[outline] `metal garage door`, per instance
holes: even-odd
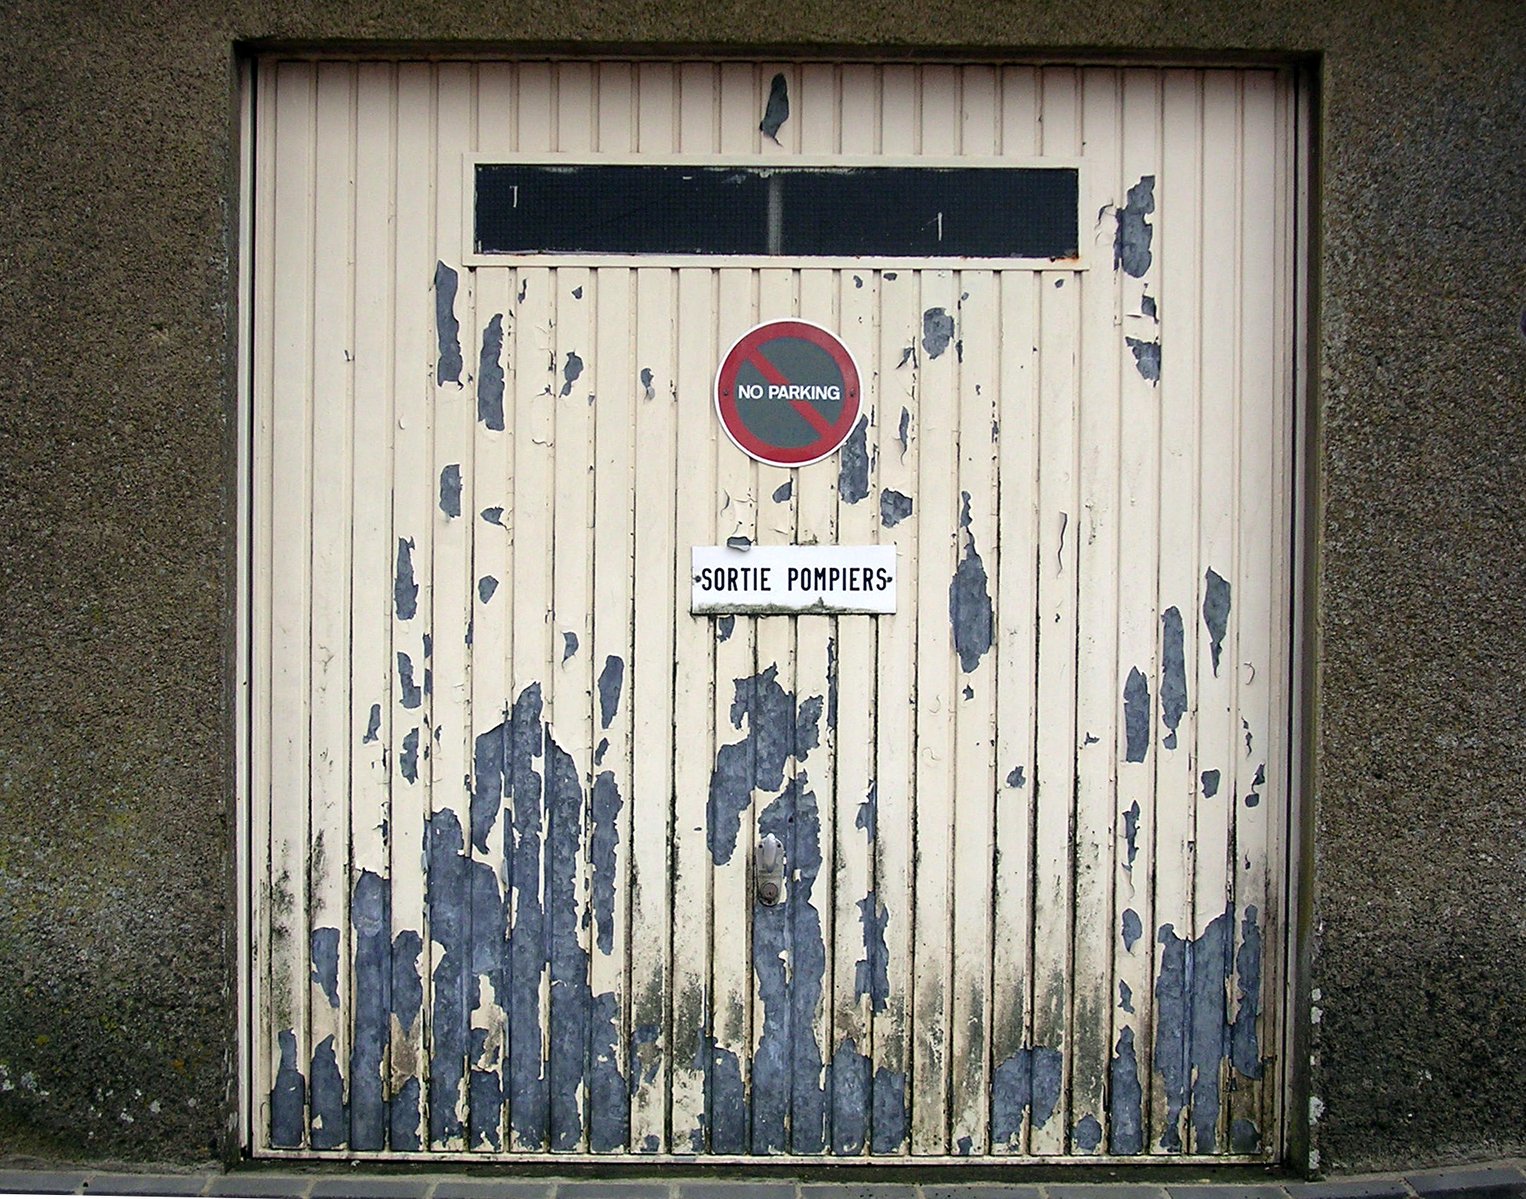
[[[1288,76],[1265,70],[632,62],[384,63],[269,59],[255,69],[252,270],[251,1138],[256,1151],[355,1156],[605,1154],[971,1159],[1276,1156],[1282,1135],[1291,549],[1293,94]],[[1078,170],[1078,253],[1059,261],[970,261],[887,250],[848,261],[803,257],[491,257],[473,242],[475,162],[733,163],[743,168],[841,159],[898,165],[1013,162]],[[720,356],[750,326],[790,316],[836,331],[859,364],[865,416],[839,453],[793,471],[755,463],[720,432],[712,389]],[[690,551],[729,544],[895,546],[899,596],[890,615],[690,615]],[[773,834],[787,853],[783,902],[754,899],[754,847]]]

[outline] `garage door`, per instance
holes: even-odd
[[[1293,85],[1276,70],[721,62],[344,62],[269,58],[253,72],[249,809],[251,1146],[270,1155],[970,1160],[1275,1158],[1283,1137],[1292,510]],[[760,462],[721,427],[716,371],[744,333],[768,321],[797,321],[840,339],[857,371],[860,408],[842,445],[806,466]],[[695,551],[742,557],[755,548],[893,549],[890,611],[693,611]]]

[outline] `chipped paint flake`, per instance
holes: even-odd
[[[987,575],[977,548],[970,517],[970,494],[964,491],[961,524],[963,529],[964,553],[956,569],[949,591],[949,609],[954,644],[963,672],[971,673],[978,667],[981,657],[991,649],[994,636],[994,616]]]
[[[1155,179],[1154,175],[1145,175],[1128,191],[1126,205],[1116,210],[1116,228],[1114,246],[1114,269],[1121,269],[1131,277],[1140,278],[1149,270],[1152,260],[1151,247],[1153,228],[1146,218],[1155,211],[1154,191]]]
[[[1145,761],[1150,739],[1151,702],[1148,681],[1142,672],[1136,667],[1131,669],[1125,684],[1123,694],[1125,737],[1125,761],[1132,763],[1141,763]]]
[[[504,431],[504,406],[505,372],[501,361],[504,341],[502,313],[492,315],[483,332],[477,384],[477,419],[489,430]]]
[[[943,307],[933,307],[924,311],[922,326],[922,345],[929,358],[936,359],[944,353],[955,337],[955,320]]]
[[[759,130],[774,143],[779,145],[778,132],[790,116],[790,108],[787,77],[782,73],[776,73],[772,79],[764,113],[759,125]]]
[[[454,383],[460,386],[463,361],[459,337],[460,326],[454,312],[454,307],[458,284],[458,272],[437,260],[434,276],[434,284],[438,356],[436,376],[437,384]]]
[[[887,488],[882,490],[880,506],[882,527],[892,528],[911,516],[913,511],[913,500],[899,491]]]
[[[1138,1154],[1144,1148],[1142,1083],[1139,1075],[1133,1028],[1125,1026],[1120,1032],[1109,1068],[1110,1087],[1109,1092],[1108,1147],[1110,1154]],[[1131,995],[1125,994],[1124,1010],[1132,1012]],[[1120,981],[1120,988],[1126,992],[1128,985]]]
[[[416,615],[419,587],[415,580],[412,556],[415,542],[410,538],[398,538],[394,578],[394,605],[397,618],[404,621],[413,619]]]
[[[439,496],[438,505],[441,511],[449,518],[458,518],[461,514],[461,501],[462,483],[460,463],[446,465],[442,470],[439,479]]]
[[[415,681],[413,661],[408,653],[398,650],[396,657],[400,702],[405,709],[417,709],[421,707],[423,691]]]
[[[841,498],[846,503],[855,504],[866,498],[869,493],[870,460],[867,445],[868,415],[862,415],[840,450],[838,490]]]
[[[1161,377],[1161,344],[1159,340],[1146,340],[1125,336],[1125,343],[1135,359],[1135,367],[1141,377],[1152,384],[1158,384]]]
[[[624,659],[614,655],[608,655],[597,681],[600,715],[600,727],[605,730],[609,728],[617,712],[621,695],[625,670]]]
[[[1178,608],[1172,606],[1163,613],[1162,670],[1160,701],[1162,721],[1168,731],[1162,742],[1164,749],[1173,750],[1177,747],[1177,729],[1188,703],[1186,678],[1183,619]]]
[[[1202,615],[1210,637],[1210,648],[1213,672],[1216,677],[1219,671],[1223,642],[1226,636],[1228,620],[1231,608],[1231,585],[1210,567],[1205,574],[1205,587],[1202,608]]]
[[[559,394],[563,397],[570,396],[574,385],[583,373],[584,367],[583,361],[576,352],[568,351],[562,373],[564,382]]]

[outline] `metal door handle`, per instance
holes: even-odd
[[[779,903],[783,897],[785,872],[785,856],[783,843],[774,834],[767,834],[758,843],[755,850],[754,876],[755,890],[758,901],[766,906],[773,906]]]

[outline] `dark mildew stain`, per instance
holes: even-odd
[[[623,659],[614,655],[608,655],[597,682],[600,711],[600,727],[604,729],[609,728],[618,710],[622,690],[625,667]]]
[[[575,632],[569,631],[563,631],[564,645],[564,651],[562,660],[563,664],[575,655],[579,647],[579,640]]]
[[[1124,1027],[1120,1032],[1110,1066],[1108,1151],[1115,1154],[1136,1154],[1143,1150],[1142,1092],[1132,1028]],[[1124,1010],[1133,1011],[1130,1004]]]
[[[775,489],[771,497],[774,502],[779,503],[788,502],[792,496],[792,491],[793,479],[787,479]]]
[[[882,490],[880,506],[882,527],[891,528],[911,516],[913,509],[913,501],[910,497],[891,489]]]
[[[888,953],[885,937],[888,914],[883,904],[878,901],[872,889],[858,905],[863,932],[864,957],[857,962],[855,969],[855,994],[862,998],[869,998],[872,1012],[879,1012],[885,1009],[889,994],[888,971]]]
[[[1218,674],[1223,643],[1227,629],[1227,623],[1231,607],[1231,585],[1211,568],[1205,574],[1205,590],[1202,608],[1202,614],[1210,636],[1210,648],[1214,675]]]
[[[415,581],[412,559],[414,544],[412,539],[399,538],[396,556],[394,588],[394,604],[398,620],[411,620],[416,615],[419,587]]]
[[[1153,384],[1158,384],[1161,377],[1161,344],[1158,340],[1148,341],[1126,336],[1125,341],[1135,360],[1136,369],[1142,378]]]
[[[480,354],[477,389],[477,417],[489,430],[500,431],[504,429],[504,404],[505,374],[501,361],[503,338],[503,314],[494,314],[484,329]]]
[[[926,310],[923,315],[922,346],[931,359],[935,359],[945,352],[955,335],[955,320],[941,307],[934,307]]]
[[[461,515],[461,496],[462,484],[460,464],[449,464],[442,469],[439,479],[439,508],[447,517],[456,518]]]
[[[594,778],[591,800],[593,826],[590,841],[591,862],[593,875],[591,883],[593,919],[598,949],[605,955],[613,953],[614,913],[617,878],[618,819],[623,802],[615,776],[611,771],[603,771]]]
[[[1221,772],[1217,769],[1210,769],[1202,772],[1200,776],[1200,781],[1204,798],[1213,798],[1218,792],[1221,779]]]
[[[297,1045],[294,1031],[287,1029],[278,1033],[280,1061],[270,1095],[271,1123],[271,1142],[275,1147],[294,1148],[302,1146],[305,1120],[306,1084],[297,1062]]]
[[[776,73],[772,79],[764,113],[759,125],[760,132],[779,145],[778,132],[790,115],[787,78],[783,73]]]
[[[955,647],[963,671],[968,674],[976,669],[982,656],[989,651],[993,642],[993,610],[985,567],[978,552],[970,518],[970,494],[964,491],[961,523],[965,548],[950,585],[949,596],[949,609]]]
[[[1013,767],[1006,777],[1006,783],[1007,787],[1014,789],[1022,788],[1025,784],[1025,774],[1023,765],[1019,765]]]
[[[731,637],[734,631],[735,623],[735,615],[725,615],[716,619],[718,642],[725,642]]]
[[[1143,928],[1140,916],[1130,907],[1123,912],[1121,920],[1121,931],[1126,951],[1131,952],[1143,933]]]
[[[993,1083],[991,1132],[995,1143],[1011,1146],[1021,1134],[1025,1111],[1030,1113],[1033,1127],[1042,1127],[1052,1115],[1059,1101],[1063,1060],[1061,1050],[1040,1046],[1025,1046],[1008,1057],[996,1067]]]
[[[1177,746],[1177,727],[1187,708],[1187,699],[1183,621],[1179,609],[1173,606],[1163,613],[1162,672],[1160,695],[1162,719],[1168,731],[1162,742],[1165,749],[1174,750]]]
[[[416,727],[408,732],[403,739],[402,750],[399,756],[399,770],[408,783],[417,783],[419,754],[420,730]]]
[[[560,392],[561,396],[565,397],[570,395],[574,384],[581,375],[585,364],[576,352],[569,351],[566,357],[563,373],[564,382]]]
[[[740,826],[740,814],[750,806],[753,790],[776,791],[783,785],[785,763],[791,755],[801,760],[818,742],[818,732],[811,717],[812,700],[796,706],[795,696],[778,685],[778,666],[770,666],[759,674],[734,681],[734,698],[730,711],[732,726],[740,731],[746,719],[748,734],[740,741],[718,749],[710,783],[707,810],[707,843],[714,864],[723,866],[731,860]],[[817,698],[813,709],[819,716],[821,701]]]
[[[371,706],[366,732],[363,737],[363,743],[370,743],[378,741],[381,722],[381,705],[377,703]]]
[[[332,1008],[339,1008],[338,979],[338,956],[340,936],[338,928],[315,928],[310,933],[311,981],[319,986]]]
[[[852,504],[862,501],[869,493],[869,458],[867,442],[868,415],[862,415],[842,448],[840,457],[838,488],[840,497],[846,502]]]
[[[477,588],[480,602],[484,604],[489,602],[499,586],[499,581],[495,576],[487,575],[479,578]]]
[[[438,260],[434,275],[437,341],[438,345],[437,384],[452,382],[459,386],[463,361],[459,338],[460,327],[453,311],[458,281],[457,272]]]
[[[1136,666],[1131,670],[1123,689],[1124,717],[1126,740],[1126,762],[1141,763],[1145,761],[1150,739],[1150,696],[1147,678]]]
[[[1156,178],[1152,175],[1144,175],[1128,192],[1125,206],[1116,210],[1117,225],[1114,246],[1114,270],[1122,268],[1126,274],[1136,278],[1142,277],[1148,270],[1152,262],[1151,247],[1153,228],[1145,218],[1155,211],[1154,188]]]
[[[379,1150],[384,1147],[387,1118],[383,1073],[392,1007],[392,983],[390,965],[390,885],[373,871],[361,870],[349,902],[354,962],[353,1034],[350,1052],[350,1148],[357,1150]]]
[[[398,651],[396,655],[401,704],[406,709],[418,709],[422,702],[422,689],[415,683],[412,659],[406,652]]]
[[[1087,1113],[1076,1124],[1073,1131],[1074,1144],[1084,1152],[1094,1152],[1101,1143],[1102,1135],[1101,1125],[1094,1115]]]
[[[1125,869],[1131,872],[1137,855],[1138,847],[1137,843],[1141,811],[1140,805],[1136,799],[1122,814],[1124,823],[1127,856],[1125,863]]]

